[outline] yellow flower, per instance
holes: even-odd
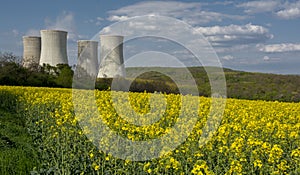
[[[300,148],[292,150],[291,155],[291,157],[294,159],[292,160],[296,160],[300,161]]]
[[[97,164],[94,168],[95,171],[99,170],[100,168],[99,164],[98,166]]]
[[[279,162],[281,163],[277,165],[277,166],[279,170],[284,172],[285,171],[290,167],[287,163],[287,161],[285,160],[281,161],[283,162]]]
[[[298,132],[293,131],[289,134],[289,138],[296,139],[298,136]]]
[[[194,165],[192,170],[191,173],[194,174],[198,175],[202,174],[211,175],[215,174],[213,172],[209,170],[209,168],[204,160],[198,160]]]
[[[148,167],[152,164],[149,162],[148,162],[144,165],[144,168],[143,166],[144,171],[146,171],[150,168]]]
[[[239,161],[235,160],[234,159],[231,163],[230,169],[229,172],[234,173],[241,174],[242,173],[242,169],[243,169],[242,165]]]
[[[281,157],[283,153],[283,151],[280,147],[279,145],[275,144],[272,148],[269,155],[268,162],[273,163],[278,162],[278,161]]]
[[[148,169],[147,172],[150,173],[153,171],[150,169]]]
[[[92,154],[91,152],[89,156],[91,157],[89,158],[91,158],[95,157],[94,156],[93,152]]]
[[[254,168],[255,167],[261,168],[263,166],[262,161],[257,159],[258,160],[255,160],[253,164],[254,164]]]

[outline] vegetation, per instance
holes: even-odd
[[[0,91],[0,102],[1,100],[0,109],[0,175],[7,175],[16,174],[25,175],[30,174],[33,168],[37,166],[37,156],[35,148],[33,144],[32,137],[28,134],[27,129],[23,115],[19,115],[18,111],[17,102],[18,97],[7,91]]]
[[[12,53],[5,53],[0,55],[0,85],[28,86],[45,87],[72,87],[73,70],[68,65],[60,64],[55,67],[48,65],[40,66],[33,64],[28,69],[21,66],[20,62],[18,57],[13,55]]]
[[[75,73],[69,65],[58,65],[54,67],[47,65],[40,66],[32,65],[28,70],[20,65],[20,58],[10,53],[0,53],[0,85],[13,85],[0,87],[0,174],[142,174],[300,174],[300,103],[277,102],[279,101],[300,102],[300,76],[294,75],[280,75],[245,72],[207,67],[192,67],[188,68],[193,77],[187,77],[183,68],[127,68],[127,78],[99,79],[90,87],[95,78],[86,74],[84,69],[77,67]],[[224,114],[219,128],[210,140],[204,145],[199,144],[209,115],[212,99],[203,96],[211,96],[209,80],[205,69],[213,69],[217,74],[221,71],[225,72],[228,96],[238,99],[227,99]],[[144,153],[151,153],[151,149],[146,147],[140,152],[128,152],[130,145],[117,145],[112,143],[109,137],[102,137],[98,131],[103,131],[100,121],[123,138],[134,142],[151,140],[163,136],[172,130],[174,138],[163,141],[152,151],[159,153],[159,157],[151,160],[143,159]],[[200,97],[188,95],[179,95],[179,88],[189,88],[193,79],[197,82]],[[194,120],[195,124],[194,128],[185,140],[171,152],[165,151],[172,147],[171,142],[185,136],[188,124]],[[117,158],[102,149],[97,149],[102,145],[106,145],[107,150],[116,149],[126,154],[124,159]],[[151,110],[150,105],[152,99],[159,95],[163,96],[164,100],[152,101],[160,110]],[[97,90],[66,89],[72,87],[72,83],[82,89],[87,89],[95,85]],[[217,124],[220,116],[214,114],[210,124]],[[137,155],[144,161],[135,162],[130,159]],[[133,78],[135,73],[140,71],[144,69],[145,73]],[[180,80],[181,85],[177,86],[171,78]],[[151,94],[146,92],[166,92],[163,94]],[[168,71],[170,77],[160,73]],[[187,105],[181,105],[181,101],[187,101]],[[180,117],[181,112],[189,118]],[[274,102],[267,102],[262,100],[277,100]],[[180,127],[174,127],[176,123],[181,123]],[[119,91],[98,91],[110,89]],[[135,122],[148,125],[134,125]],[[39,87],[21,87],[23,86],[41,86]],[[198,109],[198,111],[189,110],[190,108]],[[159,115],[159,120],[153,120]],[[133,92],[119,92],[129,90]],[[113,82],[117,85],[112,87]]]
[[[112,94],[107,91],[78,90],[74,92],[70,89],[65,89],[0,86],[0,92],[7,92],[13,95],[8,98],[1,98],[2,104],[16,104],[18,111],[26,121],[27,127],[37,151],[38,164],[31,173],[36,174],[229,174],[300,174],[300,137],[299,133],[300,125],[300,103],[273,102],[227,99],[226,106],[221,124],[212,138],[204,145],[198,144],[203,132],[203,127],[207,121],[212,99],[203,97],[174,95],[176,94],[163,95],[166,102],[165,109],[163,100],[155,101],[155,105],[164,111],[150,111],[150,93],[143,93],[114,92],[119,101],[113,101]],[[101,137],[102,128],[101,121],[117,134],[131,141],[143,141],[160,137],[175,128],[172,140],[176,140],[185,135],[185,132],[180,132],[175,129],[188,131],[188,126],[194,118],[195,127],[184,141],[173,151],[167,152],[170,145],[168,139],[160,143],[166,146],[155,150],[162,156],[154,159],[136,162],[130,160],[131,156],[140,155],[143,159],[143,152],[152,152],[147,147],[139,153],[135,152],[128,152],[130,145],[119,145],[109,140],[110,136]],[[125,120],[126,115],[133,118],[130,105],[138,115],[149,117],[136,118],[142,123],[146,123],[151,115],[157,116],[159,112],[162,116],[159,120],[148,125],[137,126]],[[100,148],[95,146],[105,145],[109,150],[117,148],[126,155],[127,159],[119,159]],[[219,116],[213,114],[211,122],[217,124]],[[200,100],[200,104],[196,106],[197,112],[189,109]],[[188,103],[185,107],[180,104],[183,99]],[[89,100],[95,97],[90,95],[95,93],[96,105],[94,100]],[[182,123],[178,127],[174,127],[175,123]],[[119,112],[114,108],[117,102]],[[185,117],[178,117],[182,111]],[[75,92],[77,99],[72,98]],[[125,102],[129,99],[129,103]]]
[[[227,90],[227,96],[230,98],[275,101],[296,102],[300,102],[300,75],[281,75],[261,73],[252,73],[248,72],[236,71],[229,69],[225,68],[223,69],[207,67],[206,68],[200,67],[189,67],[188,69],[196,82],[198,86],[199,95],[209,97],[211,94],[210,89],[210,85],[206,70],[204,69],[215,69],[214,73],[218,74],[219,72],[224,71],[225,76],[226,80]],[[148,82],[152,80],[154,83],[153,87],[157,87],[155,83],[161,81],[166,84],[166,88],[175,89],[171,87],[176,87],[176,84],[168,77],[158,72],[167,72],[171,75],[173,79],[181,80],[181,83],[186,85],[187,87],[191,85],[192,79],[189,79],[185,72],[185,68],[159,68],[161,67],[151,68],[144,67],[142,68],[127,68],[127,77],[129,78],[133,76],[136,72],[143,70],[148,73],[141,74],[136,81],[139,82]],[[153,90],[148,92],[155,91]]]
[[[90,85],[88,84],[96,80],[87,74],[84,69],[76,66],[76,76],[71,66],[65,65],[57,65],[57,67],[53,67],[49,65],[45,65],[41,67],[37,65],[32,65],[29,69],[23,68],[20,64],[20,58],[10,53],[0,53],[0,85],[32,86],[43,87],[62,87],[71,88],[74,75],[76,78],[76,87],[85,89],[95,87],[95,89],[104,90],[110,89],[112,79],[97,79],[95,84]],[[224,68],[224,69],[211,68],[207,67],[206,69],[216,69],[214,72],[224,71],[226,79],[227,89],[227,96],[231,98],[259,100],[283,101],[288,102],[300,102],[300,75],[283,75],[243,72]],[[178,94],[181,87],[178,87],[171,78],[159,72],[167,72],[174,79],[181,80],[181,83],[184,84],[184,88],[190,88],[192,79],[187,76],[184,68],[159,68],[161,67],[151,68],[144,67],[142,68],[127,68],[126,71],[127,76],[126,79],[118,78],[113,80],[119,84],[118,90],[129,90],[133,92],[161,92]],[[203,67],[188,67],[189,70],[198,86],[199,95],[208,97],[211,96],[209,79],[205,70]],[[146,73],[142,74],[136,78],[132,80],[134,73],[144,70]]]

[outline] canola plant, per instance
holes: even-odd
[[[74,90],[69,89],[22,87],[1,86],[0,91],[15,95],[18,99],[2,99],[2,103],[9,105],[12,100],[16,100],[19,114],[26,117],[26,125],[34,140],[39,158],[39,165],[31,173],[84,174],[300,174],[300,103],[291,103],[227,99],[221,122],[216,131],[208,142],[203,145],[199,144],[205,124],[211,108],[211,98],[168,94],[163,95],[163,100],[151,101],[151,94],[147,93],[115,92],[115,100],[110,91],[77,90],[78,94],[74,100]],[[124,158],[118,158],[108,151],[118,144],[113,144],[101,134],[101,128],[103,124],[115,134],[132,142],[145,141],[161,137],[170,132],[177,122],[185,123],[178,127],[180,131],[185,131],[190,122],[189,118],[197,118],[190,133],[178,132],[174,131],[172,140],[165,140],[167,146],[156,150],[158,156],[150,160],[133,161],[128,153]],[[183,137],[183,135],[188,136],[174,149],[166,149],[175,140]],[[192,106],[197,100],[197,110],[186,110],[181,104],[185,100],[187,106]],[[127,145],[120,145],[119,151],[127,152]],[[152,110],[150,103],[156,106],[158,110]],[[151,151],[145,148],[145,153]],[[185,118],[179,118],[182,114]],[[108,150],[98,148],[109,148]]]

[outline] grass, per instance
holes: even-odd
[[[27,132],[25,125],[25,119],[21,117],[14,111],[9,111],[6,109],[0,108],[0,175],[10,175],[14,174],[15,175],[30,174],[30,171],[36,166],[37,162],[37,157],[34,149],[33,142],[30,135]]]

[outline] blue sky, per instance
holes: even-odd
[[[185,1],[113,1],[91,0],[87,1],[55,0],[50,1],[26,0],[3,0],[0,7],[0,52],[12,52],[21,56],[23,51],[22,40],[22,36],[27,35],[39,35],[39,30],[44,29],[60,29],[68,31],[68,54],[70,64],[75,64],[77,57],[77,50],[76,41],[82,39],[90,39],[106,26],[137,16],[144,15],[160,15],[175,18],[181,20],[190,25],[198,32],[202,34],[212,46],[216,52],[223,66],[229,68],[246,71],[263,72],[285,74],[300,74],[300,1],[271,1],[267,0],[263,1],[193,1],[189,0]]]

